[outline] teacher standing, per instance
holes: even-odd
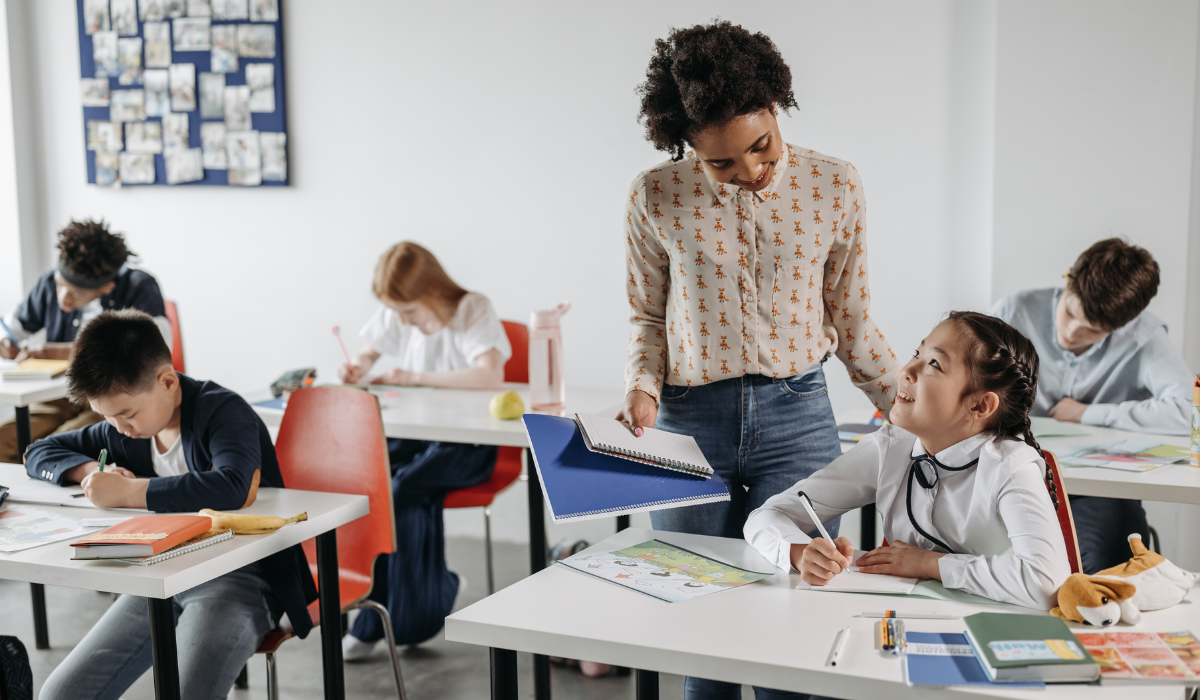
[[[626,374],[627,397],[619,417],[637,433],[648,426],[695,436],[708,460],[730,488],[731,501],[653,512],[652,521],[658,529],[740,538],[747,515],[766,500],[832,461],[841,451],[821,365],[833,354],[847,367],[851,379],[881,410],[889,411],[894,401],[899,363],[869,313],[865,196],[858,171],[845,161],[786,143],[779,132],[778,111],[796,107],[789,68],[769,37],[725,22],[674,30],[656,45],[640,95],[647,140],[673,157],[634,178],[625,206],[627,297],[632,325]]]

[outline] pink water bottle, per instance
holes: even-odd
[[[561,415],[565,412],[565,384],[560,317],[570,309],[570,302],[564,302],[552,309],[532,312],[530,320],[529,349],[529,375],[531,407],[534,412]]]

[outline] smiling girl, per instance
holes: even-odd
[[[464,289],[449,277],[432,253],[413,242],[401,242],[384,253],[378,263],[372,288],[381,305],[360,333],[367,344],[351,364],[340,367],[339,376],[346,383],[417,385],[467,389],[495,389],[502,385],[504,364],[511,355],[507,334],[487,297]],[[397,550],[375,564],[375,584],[369,598],[388,607],[397,644],[415,645],[437,634],[454,603],[462,580],[445,566],[443,508],[445,493],[479,483],[489,477],[496,463],[497,447],[432,441],[389,439]],[[345,661],[363,661],[385,633],[375,615],[360,615],[342,643]],[[370,369],[384,353],[398,357],[400,367],[368,380]]]
[[[771,499],[749,517],[744,531],[747,540],[777,565],[799,571],[806,584],[821,586],[849,565],[854,549],[844,536],[832,542],[803,534],[815,530],[796,492],[805,492],[822,522],[869,503],[877,504],[889,546],[873,550],[855,561],[863,572],[941,580],[945,586],[1008,603],[1049,610],[1057,587],[1071,574],[1065,544],[1055,512],[1057,495],[1048,486],[1045,462],[1031,432],[1028,415],[1036,394],[1038,358],[1031,342],[1002,320],[972,312],[952,312],[923,342],[900,373],[896,403],[887,425],[820,471]]]

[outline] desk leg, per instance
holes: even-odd
[[[620,515],[616,517],[616,528],[617,532],[619,532],[630,527],[630,515]]]
[[[318,575],[319,607],[320,611],[324,685],[324,696],[326,700],[344,700],[345,696],[343,663],[341,641],[341,614],[336,529],[316,536]]]
[[[45,597],[45,588],[43,584],[31,583],[30,585],[35,637],[35,643],[36,649],[43,650],[50,648]]]
[[[545,568],[547,550],[545,529],[543,495],[539,478],[530,449],[524,449],[524,459],[528,476],[527,485],[528,489],[530,554],[531,574],[535,574]],[[535,700],[549,700],[551,696],[550,691],[550,668],[548,656],[533,654]]]
[[[659,700],[659,673],[654,671],[635,670],[636,678],[635,682],[636,686],[636,700]]]
[[[36,649],[43,650],[50,648],[48,632],[44,585],[40,584],[30,584],[33,612]],[[15,425],[16,429],[18,452],[23,462],[25,452],[32,440],[29,406],[16,407]]]
[[[877,545],[876,532],[876,509],[875,504],[870,504],[862,507],[860,515],[861,519],[861,543],[860,545],[863,550],[868,551],[875,549]]]
[[[158,700],[180,700],[181,696],[175,630],[175,618],[173,598],[159,599],[149,598],[148,602],[151,633],[155,695]]]
[[[518,700],[518,685],[517,656],[515,651],[496,648],[490,648],[491,676],[491,700]]]

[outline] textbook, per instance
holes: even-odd
[[[714,472],[693,437],[644,427],[642,437],[635,436],[628,427],[616,420],[583,414],[576,414],[576,419],[585,444],[589,450],[628,459],[663,468],[710,478]]]
[[[1177,683],[1193,685],[1200,683],[1200,639],[1190,631],[1164,633],[1116,631],[1080,632],[1078,639],[1100,666],[1102,683],[1118,682],[1147,683]]]
[[[993,685],[965,635],[960,633],[933,633],[907,632],[905,636],[904,659],[904,675],[906,686],[924,685],[945,687],[972,685]],[[1019,686],[1044,687],[1044,682],[1025,684],[1005,684],[1005,687]]]
[[[159,554],[153,556],[112,559],[114,561],[134,565],[151,565],[163,562],[233,538],[234,534],[232,529],[224,530],[209,530],[166,550]]]
[[[1100,667],[1062,620],[1054,616],[998,613],[978,613],[964,618],[967,627],[966,635],[990,680],[997,682],[1092,682],[1100,677]]]
[[[6,369],[1,373],[4,380],[41,380],[57,378],[67,371],[69,364],[68,360],[28,359],[18,364],[15,368]]]
[[[730,500],[730,494],[718,473],[709,478],[674,471],[588,449],[577,423],[572,418],[526,413],[522,418],[546,503],[555,523],[566,522]]]
[[[107,559],[154,556],[161,553],[212,528],[212,519],[207,516],[177,515],[148,515],[134,517],[116,525],[104,529],[71,543],[77,552],[71,559]]]

